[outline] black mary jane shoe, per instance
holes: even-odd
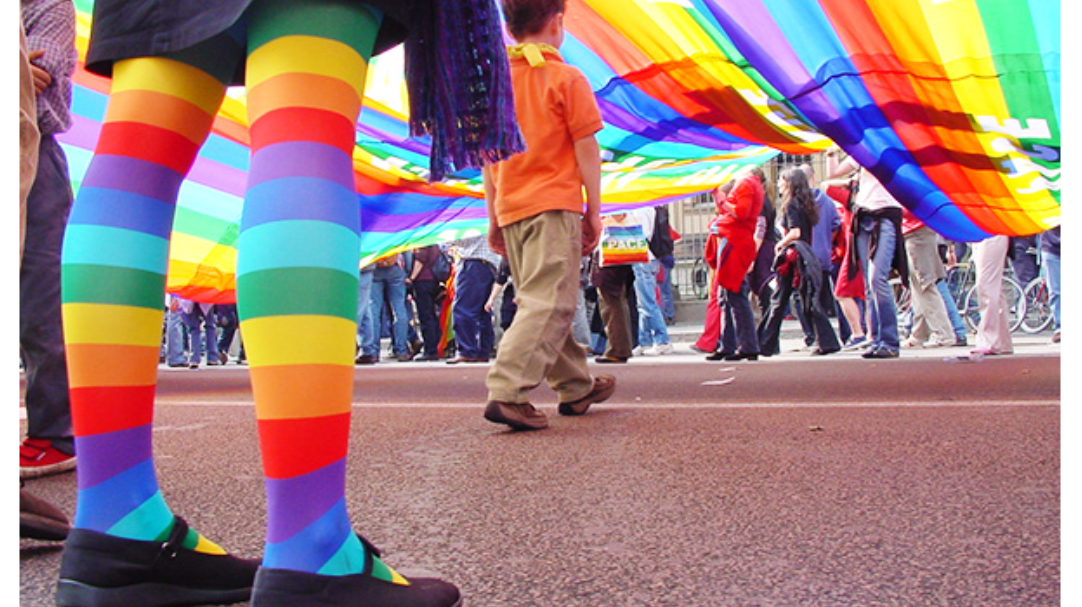
[[[882,359],[899,358],[899,351],[891,349],[885,346],[879,345],[871,348],[862,354],[862,358],[871,359]]]
[[[759,353],[752,353],[736,352],[725,357],[725,361],[736,361],[745,360],[754,361],[758,360]]]
[[[392,583],[372,576],[374,557],[379,556],[379,551],[362,537],[358,536],[366,547],[364,573],[344,576],[330,576],[284,569],[260,568],[256,576],[250,607],[462,607],[462,598],[457,588],[448,582],[431,578],[414,578],[409,580],[407,585]]]
[[[733,352],[716,351],[712,353],[705,357],[705,360],[714,362],[718,361],[727,360],[729,356],[733,356]]]
[[[160,607],[231,604],[249,599],[259,562],[230,556],[201,553],[182,547],[188,532],[188,525],[179,517],[175,517],[174,528],[165,542],[132,540],[74,527],[69,533],[63,551],[55,603],[60,607],[112,607],[123,606]]]

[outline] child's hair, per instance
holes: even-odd
[[[502,7],[506,24],[511,35],[518,40],[540,32],[556,14],[565,12],[566,0],[502,0]]]

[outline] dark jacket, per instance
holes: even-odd
[[[889,208],[877,211],[872,211],[856,206],[853,214],[851,227],[853,236],[850,240],[850,248],[849,265],[846,269],[850,280],[854,279],[858,272],[862,269],[859,264],[862,263],[856,250],[857,235],[859,231],[859,223],[862,217],[867,216],[875,217],[879,221],[889,221],[893,224],[895,231],[895,249],[892,261],[892,268],[898,272],[903,285],[909,286],[908,262],[903,239],[902,226],[903,212],[901,208]],[[878,230],[872,232],[872,237],[869,248],[869,256],[874,257],[878,244]]]
[[[799,294],[803,312],[810,318],[813,311],[825,314],[821,307],[819,294],[823,286],[823,270],[816,254],[809,244],[802,240],[796,240],[783,251],[775,257],[773,268],[778,275],[780,280],[791,280],[795,291]]]

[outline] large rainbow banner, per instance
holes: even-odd
[[[655,205],[711,190],[744,166],[762,164],[780,153],[810,154],[838,144],[874,173],[904,205],[940,233],[955,240],[977,240],[992,234],[1032,234],[1058,225],[1060,214],[1060,9],[1058,0],[569,0],[563,57],[587,74],[606,122],[598,137],[603,156],[603,213]],[[354,167],[362,225],[362,257],[367,261],[396,251],[483,232],[487,225],[479,171],[462,171],[439,183],[426,182],[429,140],[409,138],[402,52],[398,48],[377,58],[368,75],[365,104],[357,127]],[[236,240],[248,164],[246,113],[243,89],[230,90],[208,141],[181,190],[171,247],[168,289],[196,301],[233,302]],[[81,70],[76,75],[73,129],[62,136],[77,189],[97,140],[110,83]],[[93,0],[77,0],[80,52],[85,55]]]

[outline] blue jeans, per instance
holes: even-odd
[[[672,290],[672,271],[675,265],[672,256],[667,256],[659,260],[664,269],[662,279],[658,284],[661,296],[661,305],[663,317],[666,319],[671,320],[675,318],[674,296]]]
[[[670,340],[661,310],[656,298],[657,281],[656,277],[659,265],[657,260],[632,265],[635,278],[634,282],[639,312],[638,334],[640,347],[647,348],[657,344],[669,344]]]
[[[184,334],[184,323],[181,310],[174,312],[170,311],[166,312],[166,342],[167,346],[166,361],[168,365],[178,366],[186,363],[185,357]]]
[[[370,299],[370,307],[375,328],[377,332],[383,320],[384,300],[389,301],[393,315],[392,334],[392,351],[396,356],[408,353],[407,339],[408,331],[408,316],[406,308],[406,299],[405,270],[397,265],[384,268],[377,267],[373,273],[373,278]],[[376,336],[378,352],[378,333],[374,332]]]
[[[204,334],[205,332],[207,360],[217,364],[218,355],[216,323],[215,315],[210,305],[205,312],[202,305],[197,303],[193,306],[191,314],[182,314],[185,325],[188,329],[190,342],[190,363],[197,364],[202,360],[204,353]]]
[[[25,397],[28,425],[27,437],[53,440],[53,445],[70,454],[74,452],[68,380],[61,316],[61,249],[68,218],[72,205],[72,193],[67,160],[63,150],[51,134],[43,134],[39,144],[39,161],[36,179],[29,193],[26,206],[25,249],[21,262],[19,292],[20,351],[26,371],[26,388]]]
[[[462,262],[461,268],[455,278],[455,291],[452,312],[455,338],[459,356],[488,359],[494,345],[494,331],[492,317],[484,308],[495,280],[495,269],[489,263],[476,259],[467,259]]]
[[[857,234],[857,251],[864,270],[867,304],[869,308],[871,330],[873,337],[872,347],[881,346],[897,351],[900,347],[897,322],[897,313],[894,301],[893,292],[889,283],[889,277],[897,244],[897,237],[893,223],[887,219],[880,220],[873,217],[865,216],[860,219]],[[870,257],[870,242],[873,230],[878,231],[878,245],[874,255]]]
[[[1060,255],[1042,250],[1042,269],[1048,282],[1049,292],[1049,302],[1052,312],[1054,329],[1058,332],[1061,328],[1061,300],[1060,269]]]
[[[361,355],[379,356],[379,342],[375,328],[372,310],[370,303],[374,272],[371,272],[361,272],[359,276],[357,333],[359,342],[361,346]]]
[[[966,339],[966,329],[956,303],[951,294],[946,280],[940,280],[935,284],[944,301],[947,311],[956,339],[961,340]]]

